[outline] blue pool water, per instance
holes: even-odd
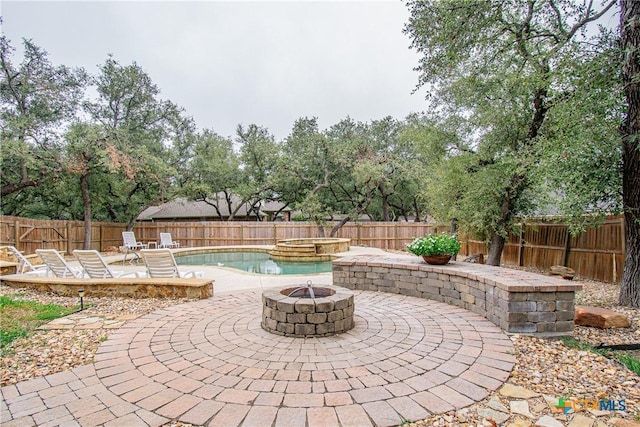
[[[288,274],[310,274],[331,272],[332,268],[331,261],[313,262],[303,262],[277,261],[271,260],[269,254],[264,252],[216,252],[210,253],[176,256],[176,262],[180,265],[200,265],[217,266],[233,268],[251,273],[262,274],[275,274],[279,275]]]

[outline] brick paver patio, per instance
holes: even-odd
[[[3,426],[50,425],[160,426],[173,420],[200,425],[223,426],[343,426],[392,425],[467,406],[484,398],[507,379],[515,360],[511,341],[500,329],[479,315],[442,303],[400,295],[363,291],[355,291],[355,328],[345,334],[322,338],[293,338],[270,334],[260,327],[262,308],[260,291],[242,291],[160,310],[126,324],[116,331],[100,346],[94,363],[65,372],[4,387],[0,404],[0,422]]]

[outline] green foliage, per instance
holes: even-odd
[[[2,153],[0,193],[2,200],[2,213],[12,214],[24,207],[24,199],[29,197],[29,193],[36,192],[40,185],[48,185],[57,180],[63,170],[60,164],[61,131],[74,117],[78,110],[85,86],[87,77],[83,69],[76,70],[63,66],[55,66],[50,62],[46,51],[27,40],[23,41],[24,54],[20,64],[13,64],[14,49],[6,37],[0,36],[0,73],[2,77],[0,84],[0,149]]]
[[[550,199],[552,203],[571,194],[578,194],[586,188],[599,187],[581,199],[575,196],[570,203],[574,209],[600,190],[598,201],[612,193],[604,189],[607,182],[613,189],[616,184],[616,154],[609,143],[616,137],[615,125],[619,120],[616,108],[616,79],[611,79],[611,54],[611,46],[604,31],[596,37],[591,37],[583,30],[617,3],[613,0],[605,1],[598,10],[590,2],[558,1],[505,2],[496,0],[481,2],[463,2],[455,0],[427,1],[408,1],[411,17],[404,31],[412,38],[412,47],[421,54],[419,86],[428,84],[433,88],[431,100],[435,113],[449,117],[437,121],[444,130],[447,122],[455,121],[454,138],[442,137],[440,141],[427,140],[437,154],[444,141],[445,153],[436,161],[424,195],[437,218],[444,220],[457,218],[462,227],[497,245],[488,263],[498,263],[504,238],[516,217],[538,211]],[[571,147],[577,150],[590,143],[597,149],[577,170],[565,162],[553,162],[546,150],[549,146],[561,156]],[[575,177],[579,171],[585,172],[598,161],[606,162],[591,170],[588,179]],[[558,178],[574,176],[558,187]],[[601,97],[607,101],[601,104],[591,96]]]
[[[172,185],[181,179],[192,141],[193,124],[174,103],[159,99],[159,90],[148,75],[136,64],[124,66],[109,56],[96,75],[91,77],[84,70],[52,65],[47,58],[46,52],[29,41],[24,42],[25,50],[22,63],[15,67],[12,62],[13,49],[6,38],[1,37],[0,48],[3,80],[0,86],[2,162],[2,213],[32,217],[72,219],[96,219],[109,221],[130,222],[147,206],[172,196]],[[97,98],[89,100],[86,91],[90,84],[98,94]]]
[[[194,136],[193,155],[189,160],[184,177],[184,181],[178,190],[180,194],[191,200],[199,200],[215,204],[217,203],[216,196],[224,192],[238,187],[240,178],[240,160],[234,150],[232,140],[219,135],[212,130],[205,130]]]
[[[75,307],[72,308],[59,306],[54,304],[41,304],[36,302],[20,300],[3,294],[0,298],[0,355],[6,351],[6,347],[14,340],[20,337],[25,337],[31,335],[37,327],[51,320],[65,316],[75,311]]]
[[[183,117],[183,110],[171,102],[159,98],[160,90],[146,73],[135,62],[130,65],[122,65],[110,56],[100,67],[100,73],[92,79],[99,96],[95,101],[85,103],[86,109],[93,121],[101,126],[105,137],[104,143],[100,148],[104,166],[103,170],[90,170],[94,176],[93,184],[107,181],[104,207],[114,221],[131,222],[145,208],[173,196],[171,189],[185,165],[179,153],[189,152],[193,139],[194,126],[191,119]]]
[[[276,142],[274,137],[266,128],[251,124],[246,129],[240,124],[237,128],[237,134],[236,141],[239,146],[239,155],[240,165],[237,184],[230,190],[241,197],[243,203],[247,203],[257,209],[262,200],[268,200],[273,198],[275,184],[274,179],[275,170],[280,152],[280,147]]]
[[[425,237],[416,238],[406,246],[408,251],[419,256],[424,256],[448,254],[454,257],[458,254],[461,246],[455,235],[451,235],[444,233],[432,234],[424,236]]]

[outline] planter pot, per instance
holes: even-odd
[[[438,255],[433,255],[427,256],[423,255],[422,257],[425,262],[432,265],[443,265],[447,264],[450,260],[452,255],[448,254],[440,254]]]

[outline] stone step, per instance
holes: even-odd
[[[315,245],[293,245],[277,244],[274,250],[283,253],[290,252],[309,253],[316,254],[316,249]]]

